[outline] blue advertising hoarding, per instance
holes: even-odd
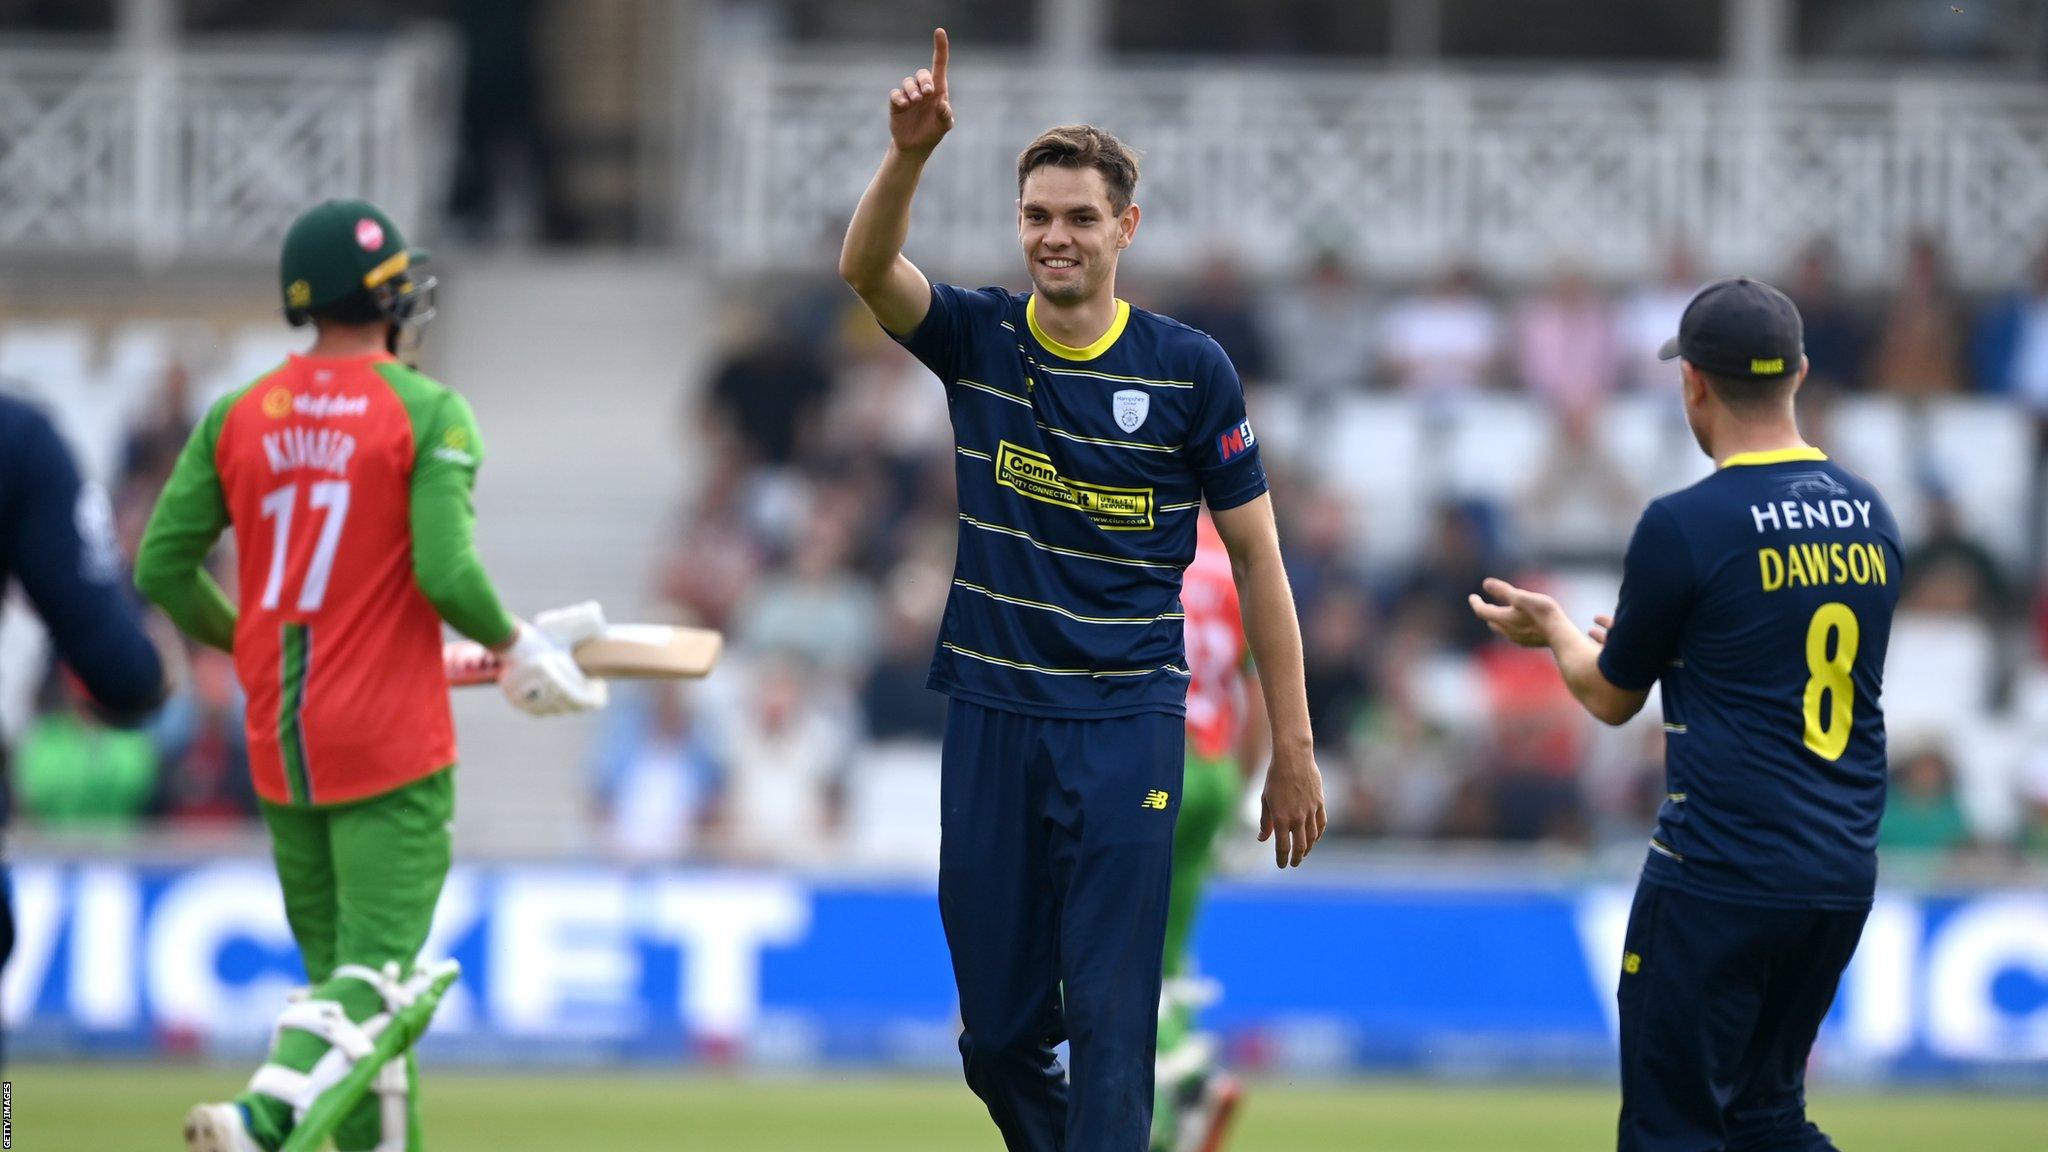
[[[854,1062],[933,1067],[952,1062],[955,1002],[934,896],[929,884],[820,882],[764,873],[507,865],[459,867],[451,876],[427,951],[460,959],[466,971],[429,1040],[445,1057],[531,1061],[729,1057],[764,1063]],[[1308,882],[1220,885],[1198,931],[1202,967],[1224,993],[1205,1018],[1241,1063],[1305,1070],[1387,1069],[1438,1074],[1605,1073],[1612,1063],[1613,1001],[1629,892],[1612,888],[1548,891]],[[254,1050],[300,975],[273,874],[257,860],[174,866],[29,860],[13,868],[20,940],[0,991],[0,1005],[25,1054],[85,1051]],[[1842,1076],[2048,1077],[2048,895],[1982,891],[1943,897],[1883,896],[1823,1037],[1821,1065]]]

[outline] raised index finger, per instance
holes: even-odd
[[[931,68],[936,88],[943,91],[946,85],[947,69],[949,54],[949,38],[944,28],[936,28],[933,37],[933,52]]]

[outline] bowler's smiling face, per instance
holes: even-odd
[[[1113,278],[1118,253],[1129,244],[1137,226],[1139,210],[1134,203],[1119,214],[1114,211],[1103,174],[1092,167],[1046,166],[1038,167],[1026,177],[1019,203],[1019,239],[1035,290],[1053,304],[1074,304],[1091,298]]]

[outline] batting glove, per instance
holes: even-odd
[[[515,644],[503,654],[506,665],[499,679],[500,689],[514,708],[533,716],[570,714],[601,709],[608,703],[608,687],[603,680],[588,677],[578,668],[568,648],[537,627],[521,622]]]

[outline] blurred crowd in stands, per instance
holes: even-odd
[[[1334,251],[1294,278],[1257,284],[1219,257],[1182,283],[1126,282],[1123,295],[1213,334],[1240,368],[1271,477],[1304,632],[1310,701],[1335,835],[1355,843],[1515,842],[1577,856],[1638,851],[1664,792],[1657,716],[1609,731],[1586,718],[1558,683],[1547,656],[1498,643],[1467,612],[1465,595],[1494,573],[1553,589],[1582,620],[1611,607],[1622,549],[1645,500],[1707,473],[1678,408],[1676,370],[1653,355],[1707,270],[1676,249],[1656,282],[1603,286],[1568,266],[1528,290],[1502,291],[1460,268],[1427,285],[1379,285]],[[727,631],[730,656],[717,677],[686,687],[619,685],[590,754],[595,838],[630,860],[935,860],[935,809],[944,699],[922,687],[952,571],[954,459],[943,392],[835,280],[741,285],[707,379],[687,381],[679,440],[701,456],[703,484],[679,502],[652,591],[675,616]],[[2043,451],[2048,425],[2048,256],[2031,282],[1986,296],[1955,291],[1933,245],[1903,252],[1896,282],[1878,294],[1841,287],[1830,251],[1813,247],[1775,275],[1802,306],[1812,375],[1800,406],[1807,436],[1880,484],[1906,523],[1910,553],[1886,684],[1894,781],[1883,837],[1894,878],[2048,859],[2048,604],[2042,579]],[[231,667],[216,654],[195,651],[186,692],[152,729],[125,736],[86,723],[59,675],[14,756],[12,801],[19,821],[240,819],[252,812]],[[131,431],[113,507],[130,550],[188,426],[182,379],[172,375],[155,422]]]
[[[1466,269],[1411,289],[1380,288],[1332,252],[1296,280],[1256,285],[1220,257],[1184,284],[1126,284],[1124,295],[1215,335],[1244,376],[1272,479],[1305,636],[1309,695],[1336,835],[1364,840],[1522,842],[1569,850],[1638,849],[1663,795],[1661,725],[1654,715],[1612,732],[1587,719],[1560,686],[1547,657],[1495,642],[1463,602],[1486,574],[1508,574],[1550,585],[1585,618],[1610,606],[1625,540],[1645,500],[1707,472],[1681,422],[1674,367],[1654,358],[1705,271],[1676,249],[1661,280],[1612,290],[1567,267],[1525,293],[1497,293]],[[708,487],[683,512],[657,581],[660,600],[732,637],[733,675],[683,692],[628,693],[594,762],[611,845],[631,857],[699,852],[743,858],[831,855],[870,839],[860,812],[917,790],[873,779],[935,763],[945,702],[922,686],[948,584],[954,535],[953,456],[942,391],[835,282],[758,285],[689,413],[689,440],[714,456]],[[1833,410],[1870,397],[1908,439],[1930,407],[1954,403],[2000,424],[2018,451],[2005,457],[1909,450],[1911,556],[1891,668],[1895,786],[1884,841],[1906,870],[2048,848],[2048,760],[2024,747],[2048,717],[2048,625],[2037,603],[2040,502],[2033,419],[2048,420],[2048,257],[2036,282],[1993,297],[1965,297],[1947,284],[1938,251],[1922,242],[1905,254],[1896,286],[1875,296],[1839,287],[1832,253],[1815,246],[1780,275],[1805,312],[1812,377],[1802,408],[1809,434],[1827,446]],[[1342,424],[1412,424],[1421,445],[1406,468],[1460,467],[1454,425],[1524,423],[1478,435],[1477,450],[1519,454],[1506,485],[1462,484],[1456,475],[1401,484],[1345,457]],[[1992,489],[2026,494],[2006,519],[1967,518],[1957,493],[1974,469],[2018,470]],[[1651,450],[1626,459],[1605,442],[1621,412],[1652,426]]]

